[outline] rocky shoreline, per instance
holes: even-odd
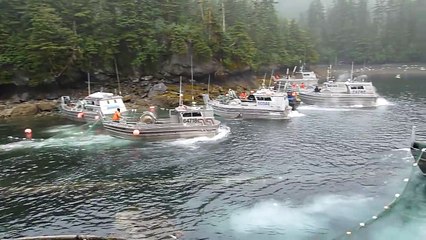
[[[163,108],[172,108],[178,105],[179,95],[179,78],[171,80],[161,79],[156,79],[152,76],[145,76],[138,79],[131,79],[123,81],[120,86],[121,94],[128,109],[144,110],[153,105]],[[8,119],[10,118],[53,115],[57,113],[60,102],[60,96],[65,95],[69,96],[74,99],[81,99],[87,96],[88,89],[84,87],[73,89],[65,89],[57,91],[50,91],[46,93],[41,97],[40,93],[31,95],[27,91],[19,94],[16,93],[10,97],[0,101],[0,119]],[[192,100],[192,95],[197,103],[202,103],[202,94],[209,92],[212,97],[226,93],[227,89],[231,88],[237,91],[248,90],[257,88],[262,79],[253,74],[249,74],[226,80],[214,81],[214,79],[208,87],[207,79],[195,80],[192,86],[188,78],[183,80],[183,84],[184,104],[191,104]],[[383,65],[361,66],[355,66],[355,74],[376,74],[381,73],[398,74],[406,72],[426,74],[424,70],[426,64],[387,64]],[[101,91],[118,93],[118,84],[114,81],[95,82],[91,84],[91,92]],[[318,65],[311,68],[313,69],[321,80],[325,79],[328,65]],[[340,65],[334,68],[335,74],[347,73],[350,69],[351,65]]]
[[[156,80],[149,76],[138,80],[126,81],[120,84],[121,95],[117,90],[118,83],[112,82],[108,82],[105,84],[94,83],[91,87],[91,93],[98,91],[108,92],[112,92],[123,96],[123,100],[128,109],[146,110],[150,106],[154,105],[163,108],[172,108],[177,106],[179,101],[179,83],[175,80]],[[72,89],[67,89],[59,92],[49,93],[42,99],[36,99],[26,92],[15,94],[10,98],[0,101],[0,119],[7,119],[21,117],[27,117],[53,115],[59,113],[60,97],[64,95],[69,96],[73,99],[81,99],[88,95],[88,88]],[[249,89],[253,89],[257,87],[257,80],[254,76],[246,79],[242,79],[235,81],[228,81],[221,84],[215,83],[208,84],[201,82],[196,82],[192,85],[189,80],[185,80],[182,85],[185,104],[191,104],[193,95],[195,101],[200,104],[202,103],[202,94],[209,92],[212,98],[224,93],[228,88],[232,88],[238,91]]]

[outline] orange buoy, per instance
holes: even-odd
[[[31,140],[32,138],[32,130],[28,128],[24,130],[25,136],[26,138]]]
[[[140,131],[136,129],[133,131],[133,135],[138,136],[140,133]]]

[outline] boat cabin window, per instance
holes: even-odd
[[[184,117],[200,117],[202,116],[201,112],[186,112],[181,115]]]
[[[253,95],[249,95],[247,99],[247,100],[252,101],[256,100],[255,99],[255,96]]]
[[[272,101],[271,97],[257,97],[257,100],[260,101]]]
[[[355,86],[351,86],[351,89],[364,89],[364,86],[357,86],[359,87]]]

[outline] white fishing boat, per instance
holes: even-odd
[[[213,109],[215,114],[222,117],[229,118],[256,119],[290,119],[289,115],[292,109],[292,108],[289,104],[287,93],[283,92],[278,92],[266,87],[262,83],[262,87],[249,95],[246,99],[240,99],[232,89],[229,89],[228,94],[220,96],[217,99],[211,100],[208,94],[203,94],[204,103],[209,107]]]
[[[287,71],[285,75],[281,76],[277,75],[273,75],[272,78],[276,84],[276,85],[280,84],[283,86],[286,84],[294,89],[297,87],[298,89],[299,90],[313,86],[317,85],[319,79],[315,73],[316,72],[310,71],[305,71],[303,66],[303,64],[298,72],[296,72],[297,68],[297,66],[294,67],[292,74],[289,73],[289,69],[287,69]],[[303,88],[300,87],[303,86]]]
[[[304,104],[321,106],[328,107],[371,107],[376,106],[378,95],[375,88],[371,82],[353,81],[353,67],[352,65],[351,76],[350,80],[343,82],[335,82],[329,81],[323,84],[321,90],[318,86],[314,89],[310,91],[306,92],[301,92],[300,95],[301,100]]]
[[[125,105],[121,96],[112,93],[102,92],[96,92],[89,95],[83,99],[77,100],[71,100],[69,96],[61,96],[60,113],[61,115],[71,120],[82,122],[94,122],[100,119],[101,115],[106,116],[113,115],[115,111],[119,108],[122,114],[126,113],[127,109]]]
[[[130,118],[124,117],[118,121],[114,121],[107,117],[103,117],[103,128],[112,136],[132,140],[182,138],[205,136],[211,137],[219,133],[221,122],[214,118],[214,114],[212,109],[209,109],[204,106],[187,106],[183,104],[182,94],[180,93],[179,105],[179,106],[174,109],[169,110],[168,117],[163,118],[159,118],[155,111],[145,111],[139,118],[129,117]],[[154,110],[155,108],[151,106],[150,110]],[[182,87],[180,87],[180,92],[181,92]]]

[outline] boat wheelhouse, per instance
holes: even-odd
[[[215,114],[222,117],[229,118],[258,119],[288,119],[292,108],[289,106],[289,102],[287,97],[287,93],[279,92],[263,87],[252,93],[245,99],[240,99],[232,89],[229,89],[228,94],[220,96],[216,100],[211,100],[208,94],[204,94],[203,97],[205,104],[209,107],[213,109]]]
[[[95,92],[80,100],[71,100],[69,96],[61,96],[60,114],[65,117],[71,120],[82,122],[94,122],[99,120],[101,115],[107,116],[114,114],[118,107],[122,113],[125,113],[127,110],[125,105],[121,96],[112,93],[100,92]]]

